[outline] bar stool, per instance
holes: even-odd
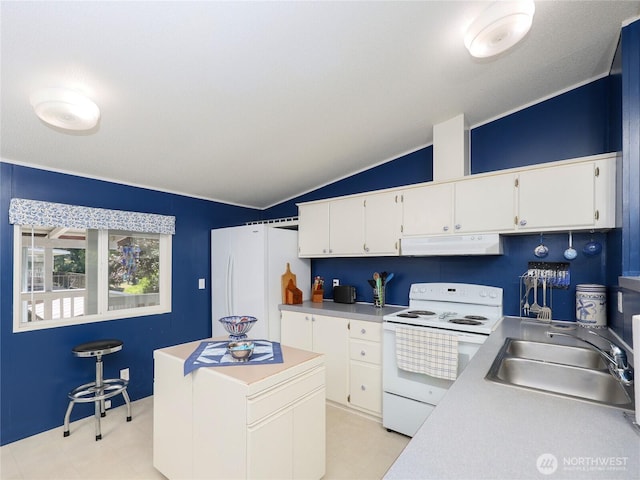
[[[120,351],[123,345],[122,341],[114,339],[108,339],[84,343],[73,347],[72,352],[76,357],[96,357],[96,381],[79,386],[68,393],[69,403],[64,420],[64,437],[70,436],[69,423],[71,413],[75,403],[86,403],[95,402],[95,419],[96,441],[101,440],[100,418],[105,416],[105,400],[121,393],[127,406],[127,422],[132,421],[130,401],[127,391],[128,381],[121,379],[103,379],[103,365],[102,356]]]

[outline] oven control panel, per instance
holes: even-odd
[[[471,284],[455,283],[418,283],[411,286],[410,292],[409,296],[410,300],[427,301],[440,301],[466,303],[470,303],[482,305],[502,305],[502,296],[503,292],[501,288],[489,286]]]

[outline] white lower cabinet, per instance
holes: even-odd
[[[356,320],[338,317],[282,310],[281,336],[282,344],[325,354],[326,378],[326,399],[345,405],[376,417],[382,417],[382,324],[378,322]]]
[[[326,452],[325,370],[322,356],[282,346],[284,364],[200,368],[185,376],[183,372],[184,361],[200,342],[187,344],[154,351],[154,407],[153,466],[169,479],[244,479],[248,478],[317,479],[324,477]]]
[[[381,323],[354,320],[350,320],[350,389],[349,398],[351,406],[377,416],[381,416],[382,410],[382,381],[381,358]]]
[[[318,478],[324,470],[325,446],[324,436],[325,422],[324,415],[317,415],[320,410],[325,410],[324,391],[318,391],[248,428],[247,446],[248,458],[247,479]]]
[[[349,320],[345,318],[288,311],[281,311],[281,344],[326,355],[325,356],[326,380],[326,399],[342,404],[348,404],[349,382]]]

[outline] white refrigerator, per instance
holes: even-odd
[[[212,331],[213,337],[229,335],[219,321],[221,317],[232,315],[255,316],[258,320],[248,333],[249,338],[280,341],[280,313],[277,306],[282,303],[281,277],[286,271],[286,264],[290,264],[291,272],[296,275],[297,288],[303,291],[303,300],[309,300],[311,276],[309,259],[298,259],[298,231],[273,227],[264,224],[252,225],[215,229],[211,233],[211,253]]]

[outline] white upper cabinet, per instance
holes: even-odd
[[[455,197],[453,233],[502,232],[514,229],[514,219],[516,211],[515,204],[515,194],[516,174],[510,173],[463,180],[455,183]]]
[[[403,191],[403,235],[444,235],[485,232],[498,232],[514,229],[515,203],[515,174],[503,174],[476,178],[470,177],[454,182],[427,185]]]
[[[399,192],[380,192],[366,195],[336,198],[330,200],[299,205],[299,256],[304,257],[386,255],[398,255],[402,210]]]
[[[312,203],[302,204],[298,206],[299,222],[298,240],[299,248],[299,257],[326,255],[330,254],[329,237],[329,202],[321,202],[319,203]]]
[[[428,235],[453,233],[453,215],[454,183],[444,183],[443,184],[425,185],[409,189],[403,190],[403,235]]]
[[[353,256],[362,254],[364,241],[364,209],[362,197],[346,197],[330,201],[329,226],[330,249],[332,255],[341,256]]]
[[[518,193],[518,206],[517,231],[543,231],[566,230],[585,228],[615,228],[615,156],[606,159],[527,170],[519,172]]]
[[[457,180],[428,183],[309,203],[299,204],[299,257],[399,255],[398,242],[401,237],[484,233],[512,234],[522,232],[560,231],[616,228],[616,154],[603,154],[589,157],[463,177]]]
[[[400,192],[383,192],[365,196],[364,211],[364,223],[365,227],[364,252],[367,255],[397,255],[399,251],[399,239],[401,234],[402,216],[402,208]]]

